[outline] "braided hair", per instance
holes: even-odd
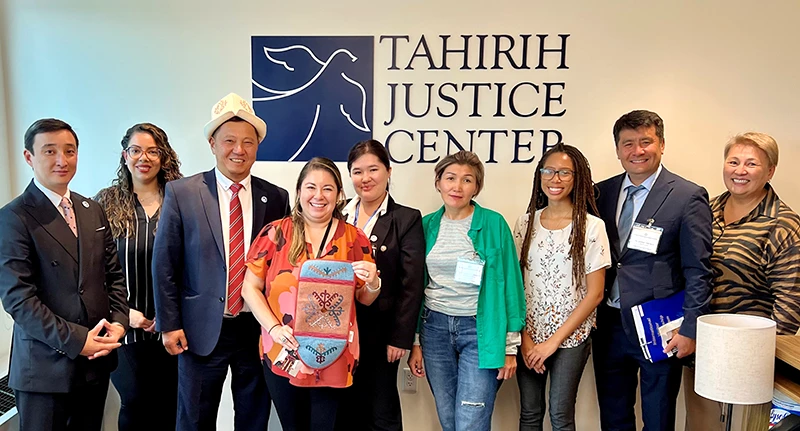
[[[576,147],[564,144],[558,144],[546,152],[542,157],[536,168],[531,197],[527,210],[529,218],[521,249],[520,264],[522,270],[530,269],[528,258],[531,242],[534,235],[533,215],[538,210],[544,208],[548,205],[548,198],[542,190],[541,170],[550,156],[561,153],[565,154],[572,160],[574,168],[573,187],[569,197],[573,206],[572,215],[572,229],[569,240],[570,246],[569,254],[572,261],[572,267],[573,279],[577,289],[582,287],[585,273],[585,241],[587,214],[598,215],[595,198],[595,189],[588,160]]]

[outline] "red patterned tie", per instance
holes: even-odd
[[[240,312],[243,306],[243,301],[241,293],[246,267],[244,263],[244,237],[243,218],[241,205],[238,193],[242,188],[242,184],[234,183],[230,188],[233,193],[230,204],[229,231],[229,238],[228,293],[228,308],[231,314],[236,315]]]

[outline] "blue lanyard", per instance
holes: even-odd
[[[357,227],[358,223],[358,219],[360,212],[360,200],[358,201],[356,205],[355,212],[355,216],[353,225]],[[380,205],[373,213],[369,218],[367,222],[364,227],[368,226],[373,217],[379,212],[380,208]]]

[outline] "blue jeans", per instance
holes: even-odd
[[[443,431],[490,430],[492,414],[496,397],[501,381],[497,379],[498,369],[480,369],[479,365],[476,320],[475,316],[461,317],[450,316],[430,310],[426,307],[422,313],[422,323],[420,339],[427,378],[434,396],[438,415]]]
[[[542,430],[547,397],[545,391],[548,375],[550,379],[549,404],[549,415],[553,431],[575,431],[575,406],[579,383],[589,355],[591,346],[591,338],[574,348],[558,348],[545,362],[546,371],[542,374],[527,368],[521,355],[518,355],[517,380],[519,385],[521,406],[519,430],[524,431]]]

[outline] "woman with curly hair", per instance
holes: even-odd
[[[166,182],[183,177],[179,169],[180,163],[163,129],[149,123],[140,123],[129,128],[121,141],[122,151],[117,176],[111,186],[100,191],[95,198],[105,210],[117,245],[119,258],[125,274],[128,293],[130,329],[121,341],[123,345],[119,349],[119,365],[110,378],[121,397],[121,408],[119,416],[119,430],[150,429],[174,429],[177,397],[177,357],[170,356],[162,346],[160,334],[155,331],[155,309],[151,268],[154,237]]]

